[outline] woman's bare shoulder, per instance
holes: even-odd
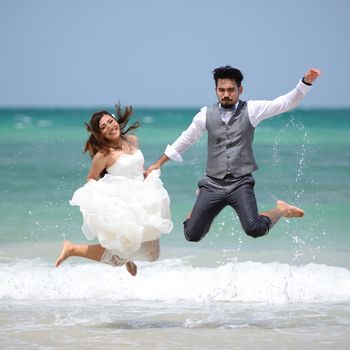
[[[127,141],[131,147],[137,149],[138,147],[138,139],[136,135],[127,135]]]
[[[101,151],[99,151],[93,156],[93,160],[100,160],[106,157],[105,156]]]
[[[93,163],[105,163],[105,165],[108,161],[110,157],[111,156],[107,155],[100,151],[99,151],[94,155],[93,159]]]
[[[136,135],[129,135],[127,136],[129,140],[134,142],[138,142],[138,139]]]

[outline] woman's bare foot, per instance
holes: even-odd
[[[72,243],[66,240],[63,243],[63,244],[60,256],[57,258],[55,266],[57,267],[65,260],[70,256],[72,248]]]
[[[137,272],[137,266],[134,262],[130,261],[128,261],[125,265],[127,270],[132,276],[136,276]]]
[[[278,200],[276,204],[278,209],[279,209],[284,212],[284,217],[290,218],[291,217],[303,217],[304,215],[304,211],[301,209],[297,207],[291,205],[283,201]]]

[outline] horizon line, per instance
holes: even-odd
[[[100,104],[92,105],[51,105],[40,104],[36,105],[0,105],[0,109],[99,109],[114,108],[115,104],[105,105]],[[169,105],[131,105],[134,110],[137,109],[200,109],[206,105],[179,105],[175,106]],[[337,106],[333,105],[327,106],[314,105],[312,106],[299,106],[293,109],[298,110],[323,109],[350,109],[350,105],[346,106]],[[122,104],[121,107],[130,106],[130,104]]]

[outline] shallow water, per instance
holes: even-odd
[[[301,220],[283,220],[265,237],[255,240],[244,234],[235,215],[227,208],[220,214],[210,232],[201,243],[191,244],[185,241],[182,232],[182,220],[193,205],[197,181],[204,173],[205,139],[187,152],[182,163],[169,162],[162,170],[162,179],[171,197],[174,231],[161,239],[161,259],[154,263],[139,263],[138,277],[131,277],[124,268],[116,268],[72,258],[56,270],[53,266],[64,239],[87,243],[80,230],[81,217],[78,209],[70,207],[68,202],[74,190],[83,184],[91,159],[81,153],[86,134],[82,123],[90,117],[90,110],[9,109],[0,111],[0,349],[111,349],[223,349],[350,349],[350,331],[350,189],[348,182],[350,171],[350,110],[300,110],[261,124],[256,131],[255,152],[260,168],[255,174],[257,199],[261,210],[271,208],[279,197],[302,207],[307,215]],[[196,111],[184,109],[136,110],[136,117],[145,123],[138,133],[147,165],[159,157],[168,142],[172,142],[189,122]]]

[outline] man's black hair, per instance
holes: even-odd
[[[222,66],[215,69],[214,68],[213,74],[215,82],[216,87],[217,85],[218,79],[227,79],[234,80],[239,88],[243,79],[243,75],[240,70],[227,65],[228,66]]]

